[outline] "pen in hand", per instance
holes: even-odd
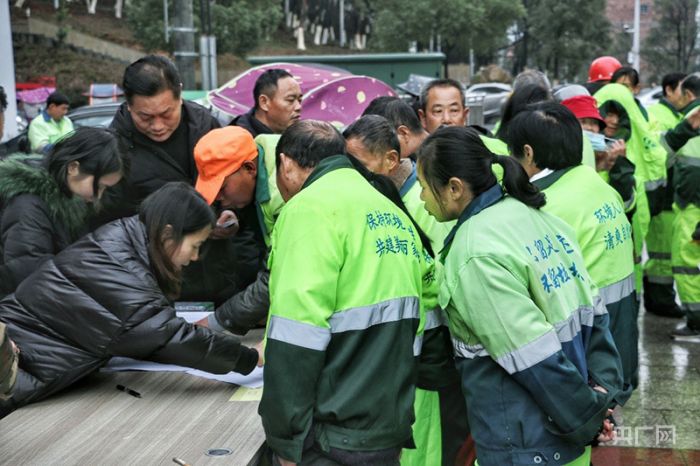
[[[124,392],[132,396],[139,398],[141,398],[141,394],[140,393],[125,386],[120,384],[116,385],[117,390]]]

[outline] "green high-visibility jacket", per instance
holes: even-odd
[[[629,281],[629,286],[623,294],[609,297],[617,301],[633,291],[634,285],[631,275],[633,274],[633,248],[631,234],[631,226],[626,216],[620,195],[599,177],[596,172],[587,166],[579,165],[554,172],[532,183],[546,194],[547,203],[542,210],[560,218],[570,225],[576,233],[576,239],[581,248],[585,265],[594,282],[602,291],[609,286]],[[611,301],[604,298],[606,304]]]
[[[74,130],[72,121],[66,116],[57,121],[52,118],[44,109],[43,111],[30,122],[28,133],[28,137],[32,152],[45,153],[62,137]]]
[[[273,232],[270,259],[270,314],[266,336],[264,391],[259,409],[268,444],[282,458],[298,462],[301,458],[304,442],[313,427],[313,440],[325,450],[371,451],[401,447],[410,439],[416,378],[416,361],[421,345],[419,329],[423,324],[420,302],[424,280],[435,280],[434,276],[425,276],[425,253],[409,218],[388,199],[375,190],[352,166],[345,155],[325,158],[313,171],[299,192],[284,207]]]
[[[623,85],[612,83],[604,86],[594,95],[599,106],[610,100],[616,101],[624,108],[631,125],[631,134],[629,139],[626,143],[627,151],[627,156],[635,166],[635,177],[644,184],[644,188],[650,201],[650,212],[656,212],[658,208],[655,204],[656,194],[666,186],[666,153],[659,143],[658,136],[629,89]]]
[[[533,182],[539,188],[545,193],[547,201],[542,210],[564,220],[574,231],[583,256],[585,266],[597,287],[610,316],[610,330],[621,357],[625,386],[615,399],[620,404],[624,404],[630,396],[636,381],[638,358],[637,302],[635,298],[634,255],[632,236],[632,227],[627,218],[621,197],[618,192],[602,180],[596,172],[588,167],[580,165],[556,171]]]
[[[654,129],[660,134],[672,129],[679,123],[682,121],[683,115],[669,102],[664,97],[657,103],[652,105],[647,109]]]
[[[272,134],[260,134],[255,139],[258,149],[258,167],[255,196],[255,202],[263,238],[268,248],[270,247],[270,240],[275,222],[281,210],[284,205],[284,201],[277,187],[276,180],[276,156],[275,151],[280,135]]]
[[[700,132],[693,130],[687,121],[687,117],[700,110],[700,98],[684,108],[685,118],[675,128],[667,132],[664,138],[665,144],[673,160],[674,176],[675,201],[682,210],[690,203],[700,206]]]
[[[608,313],[586,269],[572,229],[560,219],[527,206],[511,197],[504,197],[500,186],[496,185],[471,201],[447,240],[449,249],[445,258],[445,274],[440,293],[440,304],[447,312],[471,428],[481,465],[533,464],[534,456],[542,455],[555,464],[564,464],[579,457],[600,427],[608,407],[622,387],[620,360],[607,326]],[[607,394],[592,390],[589,379],[608,389]]]

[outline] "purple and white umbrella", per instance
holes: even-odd
[[[380,96],[396,96],[392,88],[378,79],[365,76],[353,75],[345,70],[324,65],[314,64],[273,63],[255,67],[243,73],[219,88],[209,93],[209,102],[218,109],[230,115],[237,116],[245,113],[253,107],[253,90],[256,80],[264,71],[274,68],[280,68],[289,72],[299,83],[303,94],[301,118],[327,121],[339,127],[347,126],[361,116],[362,112],[373,99]]]

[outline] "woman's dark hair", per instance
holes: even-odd
[[[621,67],[612,74],[610,83],[617,83],[621,78],[626,76],[630,80],[630,84],[634,87],[638,86],[640,81],[638,71],[631,67]]]
[[[144,96],[148,97],[156,95],[164,91],[168,90],[172,91],[174,98],[179,98],[181,94],[181,81],[178,70],[172,62],[168,58],[158,55],[149,55],[143,57],[127,66],[124,74],[122,86],[127,102],[132,103],[133,96]]]
[[[661,85],[662,89],[663,96],[667,97],[666,87],[671,87],[671,89],[675,91],[681,83],[686,76],[687,75],[683,73],[676,72],[670,73],[663,76]]]
[[[302,120],[290,126],[282,135],[276,147],[276,162],[279,167],[281,153],[294,160],[301,168],[314,168],[322,160],[335,155],[345,154],[345,140],[335,127],[329,123],[312,120]],[[371,172],[358,160],[348,155],[349,160],[355,168],[376,190],[389,199],[408,215],[419,234],[424,250],[428,251],[430,255],[434,257],[430,242],[426,235],[421,230],[408,212],[394,183],[387,177]]]
[[[49,152],[44,161],[45,168],[55,180],[63,193],[68,196],[73,196],[67,184],[68,167],[71,162],[79,162],[79,170],[81,174],[94,176],[93,189],[93,194],[97,194],[99,187],[99,181],[102,176],[117,172],[125,174],[128,168],[123,144],[118,136],[110,129],[91,127],[80,127],[58,141]]]
[[[7,96],[2,86],[0,86],[0,113],[5,111],[8,105]]]
[[[602,117],[605,118],[609,115],[614,115],[618,116],[618,129],[614,137],[618,139],[623,139],[627,142],[630,138],[632,133],[632,127],[630,118],[624,106],[616,100],[609,100],[602,103],[599,107],[599,111]]]
[[[683,80],[682,85],[682,91],[688,91],[692,93],[697,97],[700,97],[700,77],[694,74],[688,76]]]
[[[406,126],[411,133],[416,134],[421,134],[424,130],[416,113],[411,106],[397,97],[389,96],[381,96],[374,99],[364,111],[362,115],[377,115],[382,116],[388,120],[395,130],[400,126]]]
[[[505,104],[499,129],[496,136],[503,141],[508,141],[508,128],[513,118],[530,104],[539,102],[552,100],[552,96],[550,90],[538,84],[526,84],[514,91]]]
[[[500,156],[493,153],[484,145],[478,132],[472,128],[467,127],[450,126],[439,128],[426,139],[418,152],[418,162],[423,175],[434,196],[440,198],[439,191],[447,185],[450,178],[457,177],[466,183],[475,197],[491,188],[498,182],[492,170],[492,164],[497,163],[503,167],[503,186],[507,194],[529,206],[538,209],[545,204],[545,196],[530,182],[524,169],[518,161],[508,156]]]
[[[170,299],[175,299],[179,296],[181,287],[181,272],[172,261],[171,256],[181,245],[185,236],[199,231],[208,226],[214,228],[216,221],[216,216],[211,208],[200,194],[191,186],[183,182],[169,182],[147,197],[140,206],[139,219],[145,225],[148,241],[148,249],[150,260],[158,282],[165,295]],[[173,241],[168,248],[164,243],[167,239]]]
[[[525,156],[523,147],[527,144],[532,147],[534,154],[534,162],[538,168],[556,170],[580,165],[582,160],[583,144],[581,127],[575,115],[566,106],[553,102],[544,102],[536,104],[532,104],[522,111],[511,121],[508,132],[508,145],[510,153],[517,159],[521,159]]]

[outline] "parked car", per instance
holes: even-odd
[[[71,110],[67,115],[71,120],[75,127],[107,127],[111,122],[116,112],[120,105],[118,102],[110,102],[110,103],[79,107]],[[30,152],[28,137],[27,138],[28,127],[17,136],[0,145],[0,156],[11,154],[17,152]]]
[[[658,102],[663,96],[663,90],[661,86],[654,86],[656,87],[643,89],[638,96],[639,100],[645,108],[647,108],[652,105]]]
[[[75,127],[108,127],[110,124],[121,104],[120,102],[110,102],[107,103],[78,107],[70,111],[68,115]]]
[[[480,104],[483,108],[483,125],[490,130],[500,120],[503,106],[508,98],[512,90],[511,85],[493,82],[491,83],[485,83],[475,84],[469,87],[465,93],[465,105],[469,107],[473,107]]]

